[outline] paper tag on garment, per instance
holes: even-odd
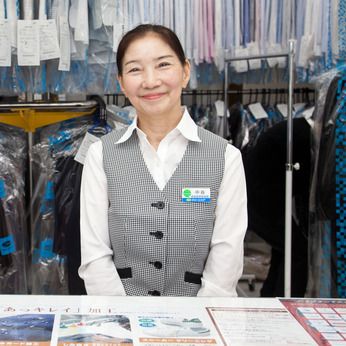
[[[249,71],[248,70],[248,61],[246,60],[241,60],[237,61],[233,61],[231,64],[234,68],[237,73],[241,73]],[[234,56],[237,57],[245,57],[249,56],[249,49],[247,48],[239,47],[234,49]]]
[[[116,6],[116,2],[112,0],[102,0],[101,3],[101,8],[102,18],[103,24],[106,26],[110,26],[114,24],[112,23],[115,23],[117,18],[116,17],[117,11]]]
[[[17,40],[18,50],[18,66],[40,66],[40,52],[39,29],[39,24],[37,20],[18,20]]]
[[[70,71],[71,53],[70,31],[67,18],[63,16],[62,16],[60,17],[59,18],[59,26],[60,30],[59,30],[60,52],[60,57],[58,69],[60,71]]]
[[[102,0],[94,0],[91,9],[91,13],[92,17],[93,27],[95,30],[101,28],[102,26],[102,17],[101,4]]]
[[[254,116],[256,120],[268,118],[268,114],[267,113],[263,107],[261,103],[257,102],[259,103],[254,103],[249,105],[248,108],[253,116]]]
[[[220,100],[216,100],[214,104],[216,110],[216,114],[221,117],[225,116],[224,115],[224,108],[225,106],[224,101]],[[231,117],[230,116],[230,113],[228,109],[227,111],[227,118]]]
[[[301,39],[299,54],[297,64],[297,66],[306,68],[308,65],[308,60],[312,57],[314,53],[313,49],[314,45],[314,36],[313,34],[311,35],[304,35]]]
[[[252,42],[247,45],[251,56],[255,56],[260,55],[258,44],[259,43],[253,42]],[[250,60],[249,61],[249,66],[250,70],[259,69],[261,68],[261,59],[252,59]]]
[[[314,126],[314,122],[312,118],[315,108],[314,105],[313,107],[311,107],[303,111],[301,115],[303,116],[301,117],[304,117],[312,129]]]
[[[16,2],[14,1],[7,1],[7,17],[9,21],[10,25],[10,29],[11,45],[13,47],[17,47],[17,13]]]
[[[288,105],[286,104],[277,104],[277,106],[276,106],[279,111],[284,118],[287,118],[288,116]]]
[[[60,58],[60,50],[58,40],[56,23],[54,19],[47,20],[39,20],[40,34],[40,60],[47,60]]]
[[[181,201],[184,202],[203,202],[208,203],[211,201],[210,194],[210,188],[183,188],[182,191],[182,196]]]
[[[118,48],[118,45],[124,33],[124,24],[122,23],[114,23],[113,26],[113,51],[116,52]]]
[[[11,46],[10,25],[8,20],[4,19],[3,19],[1,20],[0,21],[0,66],[5,67],[11,66]]]
[[[279,68],[284,68],[286,65],[287,58],[285,57],[277,57],[275,58],[268,58],[267,61],[270,68],[274,68],[277,64]],[[276,44],[271,43],[267,49],[267,53],[270,54],[281,54],[283,51],[282,45],[274,43]]]
[[[307,103],[295,103],[293,106],[294,113],[295,112],[299,112],[303,110],[305,108],[306,104]]]
[[[84,164],[88,149],[89,149],[90,145],[100,140],[101,139],[87,132],[82,142],[76,155],[75,156],[74,160],[84,165]]]
[[[311,107],[303,111],[302,116],[307,119],[310,119],[312,116],[315,109],[314,105],[313,107]]]
[[[71,3],[69,19],[71,20],[71,16],[76,16],[75,25],[74,36],[74,40],[82,42],[86,45],[90,44],[89,43],[89,32],[88,9],[88,0],[75,0],[74,2],[72,1]],[[70,21],[70,25],[73,26]]]

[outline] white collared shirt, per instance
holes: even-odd
[[[203,274],[201,287],[197,296],[236,296],[236,285],[242,273],[243,265],[243,242],[247,226],[247,208],[245,178],[240,151],[233,146],[227,145],[225,153],[225,169],[220,188],[215,212],[216,216],[210,250]],[[108,225],[108,200],[107,181],[103,166],[102,142],[98,141],[90,146],[85,162],[83,172],[81,190],[81,266],[78,273],[84,280],[87,293],[93,295],[125,295],[125,291],[114,264]],[[136,118],[117,143],[124,142],[130,138],[133,131],[137,131],[141,151],[147,167],[158,187],[162,191],[179,164],[185,152],[189,141],[200,141],[197,128],[186,109],[178,125],[162,139],[156,152],[148,141],[145,133],[138,128]]]

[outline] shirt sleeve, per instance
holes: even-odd
[[[244,239],[247,227],[247,201],[245,175],[240,151],[231,145],[227,145],[225,155],[225,166],[224,175],[220,187],[215,213],[216,215],[213,234],[210,246],[210,250],[202,277],[202,284],[197,296],[237,296],[236,287],[243,270],[243,257],[244,253],[243,246]]]
[[[91,145],[88,151],[83,170],[81,186],[80,207],[81,253],[81,265],[79,269],[79,275],[84,281],[87,293],[90,295],[126,295],[124,288],[115,267],[113,260],[113,253],[109,236],[108,223],[108,203],[107,181],[103,166],[102,142],[100,141]]]

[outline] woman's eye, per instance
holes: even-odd
[[[129,73],[138,72],[139,70],[139,68],[132,68],[127,72]]]
[[[163,67],[170,66],[170,63],[166,62],[161,62],[159,65],[159,67]]]

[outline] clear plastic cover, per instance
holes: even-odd
[[[25,166],[27,155],[26,135],[22,130],[12,127],[0,124],[0,230],[0,292],[3,294],[23,294],[27,293],[27,260],[28,238],[26,223],[25,204],[25,191],[24,187],[25,171]]]
[[[338,297],[336,282],[336,248],[335,237],[336,231],[335,222],[336,218],[335,201],[335,139],[336,119],[338,112],[338,103],[336,98],[339,78],[337,69],[324,74],[316,80],[316,89],[318,92],[315,109],[314,118],[312,153],[312,163],[313,161],[309,207],[310,213],[309,236],[309,267],[308,296],[317,297]]]
[[[96,136],[107,134],[111,129],[104,119],[100,118],[99,114],[76,118],[38,129],[32,152],[34,184],[34,189],[32,201],[33,221],[32,246],[32,262],[32,294],[83,294],[83,285],[77,274],[79,260],[80,264],[79,245],[79,190],[82,170],[82,165],[74,160],[74,158],[87,131]]]

